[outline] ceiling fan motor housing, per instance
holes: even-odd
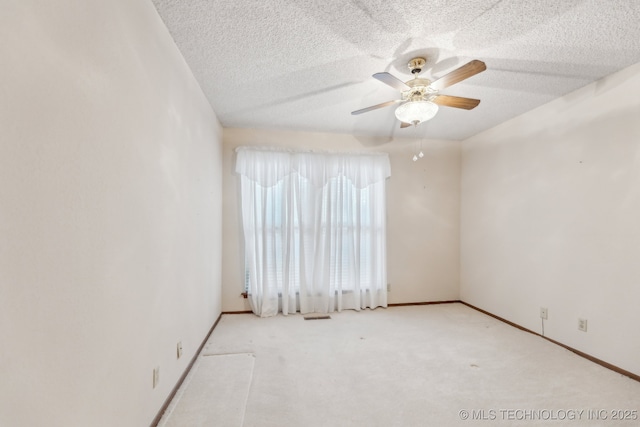
[[[402,99],[405,100],[417,101],[418,100],[431,100],[432,97],[438,93],[430,87],[431,81],[427,79],[415,78],[405,83],[411,88],[402,92]]]
[[[431,100],[437,91],[430,88],[431,81],[424,78],[418,78],[417,76],[422,70],[426,63],[426,59],[422,57],[417,57],[412,59],[408,63],[408,67],[413,75],[416,76],[411,80],[406,82],[406,85],[410,87],[411,89],[402,92],[402,99],[406,101],[424,101]]]

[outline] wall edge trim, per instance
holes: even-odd
[[[505,323],[511,326],[539,337],[572,352],[577,355],[586,359],[603,367],[630,378],[636,381],[640,382],[640,376],[617,366],[597,358],[560,342],[547,337],[496,315],[472,305],[464,301],[459,301],[463,304],[471,308]]]
[[[159,423],[162,417],[192,368],[213,331],[221,319],[223,313],[220,313],[210,329],[201,343],[198,349],[188,365],[176,383],[153,420],[150,425],[150,427],[156,427]]]

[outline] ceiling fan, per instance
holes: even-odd
[[[443,106],[471,110],[479,104],[480,100],[476,99],[445,95],[441,95],[439,91],[486,70],[486,66],[484,62],[477,60],[473,60],[434,81],[417,77],[426,63],[425,58],[417,57],[408,62],[408,66],[414,78],[405,83],[387,72],[376,73],[372,77],[400,91],[402,95],[401,99],[389,101],[351,112],[353,116],[395,104],[401,104],[396,108],[395,115],[401,122],[401,128],[417,125],[434,117],[438,110],[439,106]]]

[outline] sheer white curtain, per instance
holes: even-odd
[[[382,153],[352,154],[294,152],[252,147],[242,147],[237,150],[236,172],[241,176],[241,198],[242,218],[245,246],[246,276],[249,298],[254,313],[263,317],[275,315],[279,312],[325,313],[345,309],[373,308],[387,305],[386,276],[386,230],[385,179],[390,176],[389,155]]]

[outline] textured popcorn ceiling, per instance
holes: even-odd
[[[630,65],[640,61],[640,1],[636,0],[328,0],[321,1],[286,0],[152,0],[224,127],[264,128],[346,133],[380,137],[415,137],[464,139]],[[399,129],[393,106],[356,116],[350,115],[351,111],[401,97],[398,92],[371,77],[374,72],[387,71],[404,81],[411,79],[406,63],[415,56],[427,56],[427,65],[422,75],[432,80],[475,58],[487,63],[487,71],[446,89],[441,93],[481,99],[481,104],[471,111],[442,107],[435,118],[417,128]]]

